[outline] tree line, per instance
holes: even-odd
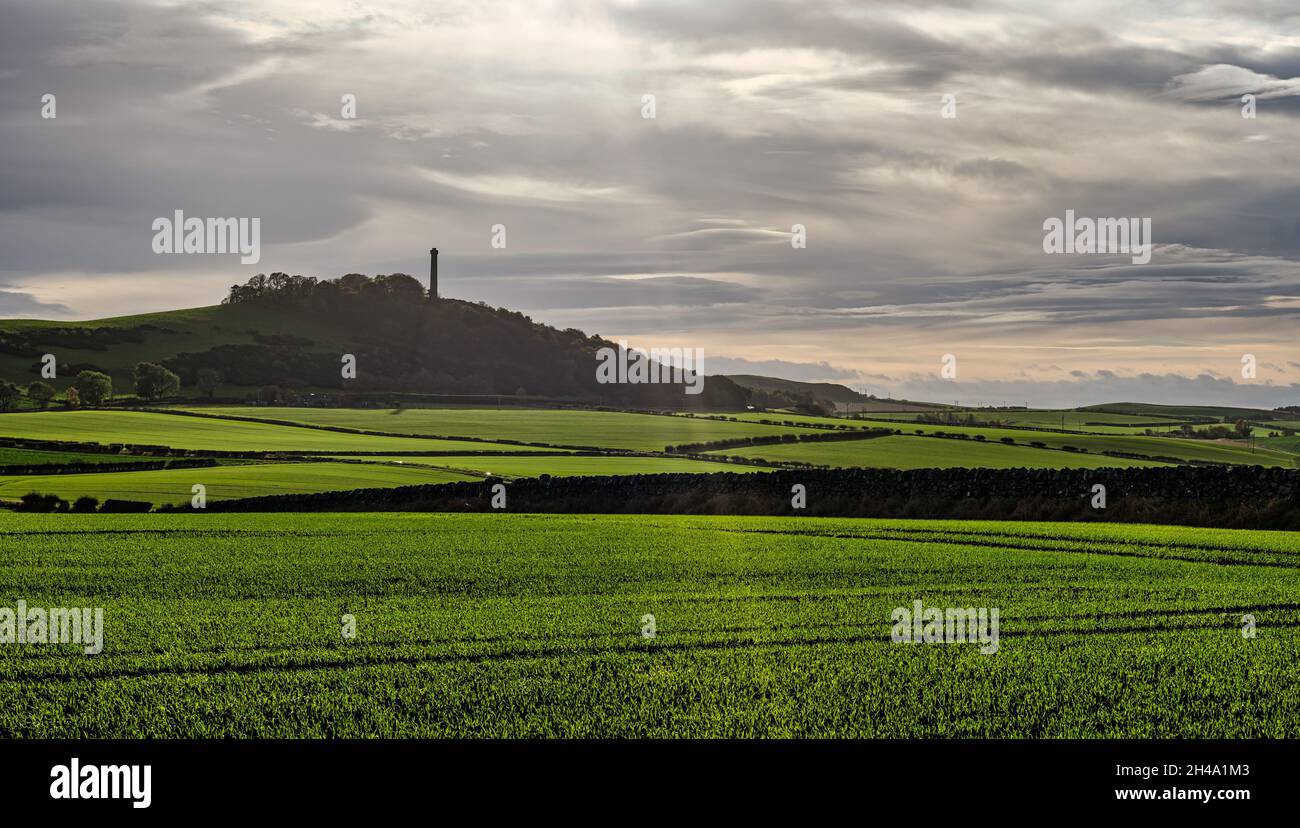
[[[66,408],[95,407],[109,404],[113,397],[113,380],[108,374],[93,370],[84,370],[78,373],[72,385],[67,388],[63,396],[63,403]],[[159,400],[177,395],[180,388],[180,377],[162,365],[148,362],[139,362],[134,366],[132,377],[135,396],[147,400]],[[46,409],[57,400],[58,393],[54,386],[42,380],[37,380],[24,387],[9,381],[0,381],[0,411],[16,408],[24,397],[36,407]],[[220,376],[213,370],[200,384],[215,389]]]
[[[771,515],[1132,522],[1266,529],[1300,530],[1300,470],[1246,466],[1180,466],[1090,469],[929,469],[907,470],[875,468],[778,470],[756,474],[723,472],[711,474],[682,473],[593,477],[541,477],[512,481],[507,487],[510,512]],[[234,512],[325,511],[493,511],[491,485],[505,481],[490,479],[484,481],[257,497],[209,502],[207,511]],[[796,509],[791,502],[795,485],[806,487],[806,509]],[[1092,506],[1097,483],[1107,487],[1106,508]],[[188,506],[162,506],[158,511],[193,512]]]

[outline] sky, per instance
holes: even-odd
[[[192,2],[0,0],[0,318],[87,319],[214,304],[253,274],[428,273],[428,248],[439,247],[442,294],[523,311],[536,320],[649,347],[703,347],[708,373],[753,373],[839,383],[880,396],[980,404],[1067,406],[1123,400],[1274,407],[1300,404],[1300,15],[1293,0],[1186,2],[775,2],[771,0],[514,2],[269,0]],[[244,265],[236,254],[156,254],[153,222],[178,210],[188,216],[259,218],[261,261]],[[1152,252],[1146,264],[1125,253],[1045,253],[1044,223],[1076,217],[1150,219]]]

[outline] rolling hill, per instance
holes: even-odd
[[[1254,420],[1279,418],[1279,413],[1263,409],[1214,406],[1171,405],[1145,403],[1121,402],[1084,407],[1077,410],[1130,415],[1141,415],[1174,418],[1212,418],[1220,422],[1226,418],[1233,420],[1240,418]]]
[[[326,282],[274,274],[261,293],[237,286],[223,305],[82,322],[7,320],[0,324],[0,379],[23,385],[40,378],[42,358],[51,353],[57,361],[58,377],[49,381],[61,393],[81,370],[98,370],[112,377],[117,395],[131,394],[133,366],[139,362],[160,363],[180,376],[182,395],[199,398],[199,373],[209,369],[221,377],[214,396],[240,399],[258,392],[282,401],[313,393],[334,396],[413,394],[561,399],[633,408],[743,410],[750,393],[724,377],[709,377],[699,394],[686,393],[683,383],[602,383],[597,380],[598,350],[617,344],[575,329],[561,330],[535,322],[521,313],[453,299],[427,300],[415,282],[383,277],[373,280],[357,275]],[[355,357],[355,377],[344,378],[344,355]]]
[[[940,404],[902,400],[882,400],[859,393],[845,386],[832,383],[814,383],[754,375],[726,375],[727,379],[756,395],[756,399],[766,407],[779,407],[782,398],[789,401],[817,405],[830,410],[845,408],[857,412],[912,412],[931,411],[947,407]],[[776,400],[763,399],[776,396]]]

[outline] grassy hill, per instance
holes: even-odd
[[[99,370],[112,376],[116,394],[131,394],[133,365],[142,361],[165,363],[184,353],[201,353],[226,345],[255,347],[261,337],[272,334],[285,334],[310,340],[320,349],[344,354],[350,344],[347,336],[321,321],[267,307],[221,305],[85,321],[69,322],[24,319],[0,321],[0,378],[24,385],[39,378],[40,355],[51,352],[57,357],[59,377],[48,381],[62,392],[70,385],[79,369]],[[250,387],[223,381],[216,392],[220,395],[236,395]],[[184,389],[189,394],[199,394],[192,385]]]
[[[561,330],[534,322],[523,314],[458,300],[436,300],[375,289],[350,292],[313,283],[317,292],[257,295],[224,305],[80,322],[9,320],[0,323],[0,379],[24,385],[40,377],[42,355],[54,354],[59,376],[50,382],[62,393],[80,370],[97,370],[112,376],[116,395],[132,394],[132,369],[138,361],[160,363],[180,376],[183,395],[199,398],[198,376],[206,368],[221,376],[215,395],[242,398],[271,386],[287,389],[278,400],[311,392],[335,396],[392,393],[557,398],[637,408],[743,410],[750,393],[723,377],[708,377],[700,394],[687,394],[682,383],[600,383],[597,378],[597,350],[617,345],[574,329]],[[355,357],[355,378],[343,378],[343,355]]]
[[[900,412],[933,410],[945,407],[940,404],[897,400],[880,400],[858,393],[845,386],[832,383],[811,383],[754,375],[726,375],[727,379],[750,391],[768,395],[779,395],[792,402],[800,400],[817,404],[833,411],[837,405],[850,405],[859,411]],[[764,401],[765,407],[777,407],[777,401]]]

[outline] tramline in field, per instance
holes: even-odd
[[[1300,734],[1300,675],[1294,670],[1300,615],[1294,587],[1300,562],[1291,533],[1123,525],[641,516],[267,514],[261,515],[11,516],[0,533],[0,590],[52,606],[103,606],[104,652],[90,659],[72,647],[0,648],[0,732],[46,737],[687,736],[1285,737]],[[893,645],[892,611],[921,599],[926,606],[998,608],[1001,642],[990,656],[973,644]],[[1257,624],[1253,637],[1243,636],[1243,616]],[[646,615],[654,618],[654,638],[643,635]]]

